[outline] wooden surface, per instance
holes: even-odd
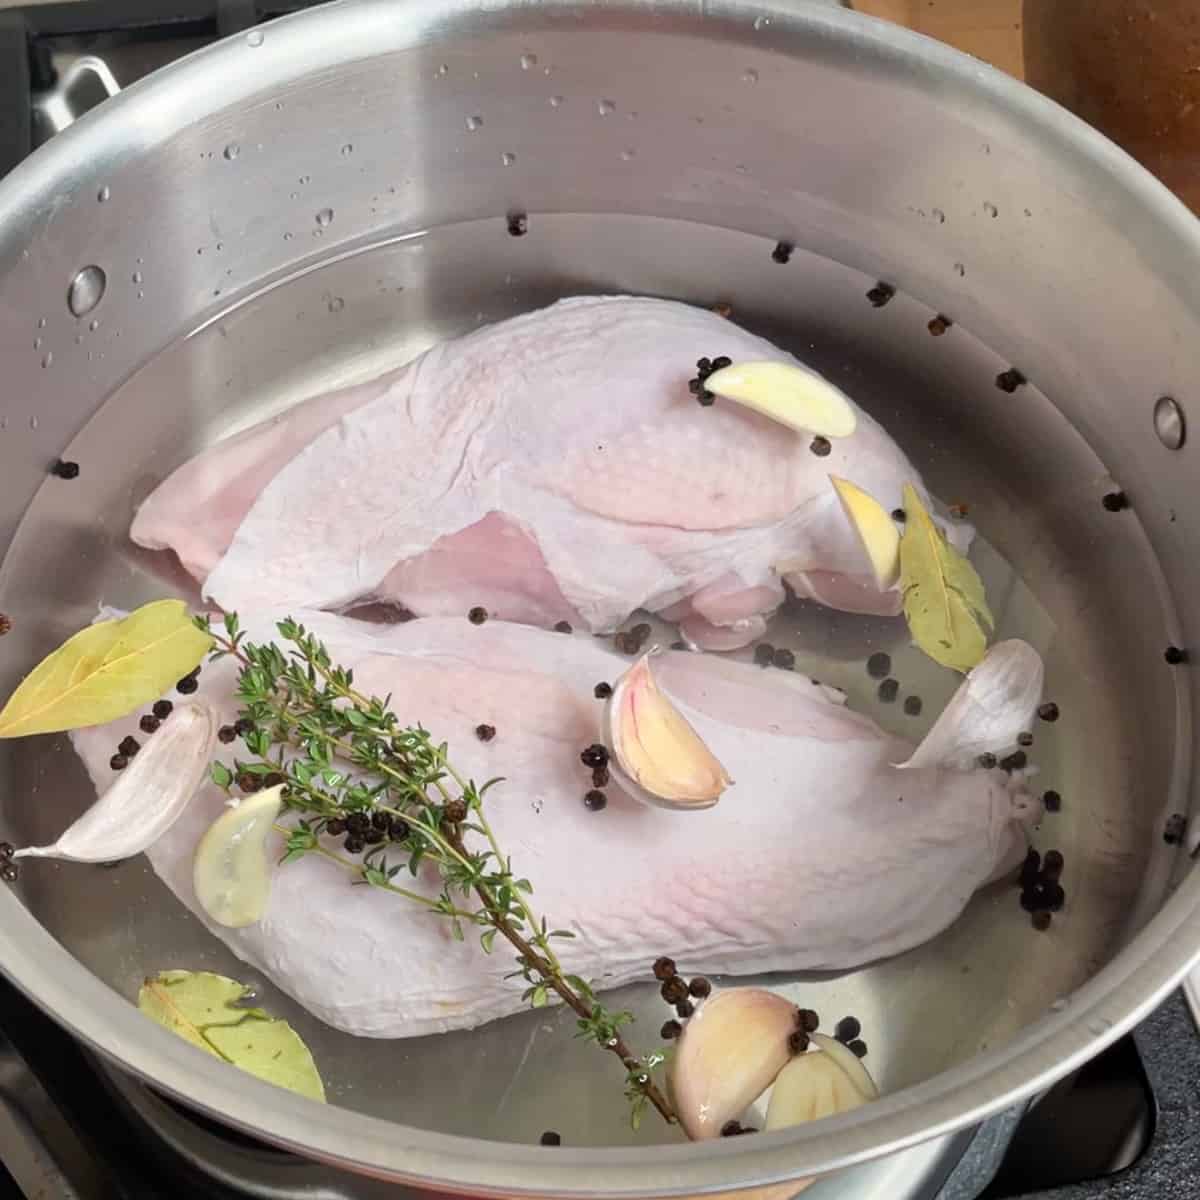
[[[1021,20],[1021,0],[851,0],[851,7],[856,10],[896,22],[952,45],[1018,77],[1023,75]],[[1068,3],[1085,3],[1089,0],[1064,0]]]

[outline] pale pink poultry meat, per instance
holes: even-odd
[[[784,597],[783,579],[800,595],[844,610],[893,614],[901,609],[898,590],[881,591],[829,479],[848,477],[890,510],[900,504],[903,483],[921,484],[918,473],[888,434],[860,409],[854,434],[834,441],[826,458],[811,452],[812,438],[729,401],[702,408],[687,387],[701,357],[794,362],[790,355],[711,312],[668,301],[609,296],[571,299],[439,345],[373,383],[311,399],[254,430],[215,444],[171,475],[138,510],[130,534],[141,546],[174,550],[210,599],[229,609],[276,605],[339,610],[374,601],[394,602],[419,615],[455,615],[479,604],[505,619],[547,625],[563,619],[594,632],[611,631],[638,607],[666,614],[695,644],[728,649],[754,639]],[[970,532],[957,524],[949,533],[962,547]]]
[[[921,944],[952,923],[978,888],[1022,860],[1040,806],[1004,771],[947,769],[956,734],[942,724],[937,762],[902,770],[914,747],[845,707],[839,694],[795,673],[765,670],[713,656],[667,652],[653,659],[656,678],[735,780],[714,808],[682,813],[646,807],[610,783],[607,809],[593,813],[581,801],[591,782],[579,751],[599,738],[602,705],[593,694],[598,681],[614,681],[630,663],[588,636],[567,637],[521,625],[440,618],[382,627],[327,613],[296,613],[365,691],[389,695],[398,717],[448,741],[456,768],[477,780],[505,776],[484,801],[502,847],[534,887],[534,908],[577,938],[556,944],[566,967],[606,988],[644,978],[655,956],[671,952],[692,971],[736,974],[778,970],[847,968]],[[237,954],[331,1026],[364,1036],[401,1037],[475,1026],[521,1009],[521,981],[503,978],[513,968],[510,954],[483,955],[475,937],[456,943],[445,920],[371,887],[354,886],[342,869],[313,855],[277,869],[264,920],[246,929],[223,929],[204,918],[192,889],[192,858],[201,836],[227,803],[224,793],[207,784],[178,822],[148,851],[150,863],[179,899]],[[128,733],[140,737],[137,713],[111,725],[74,732],[72,740],[100,793],[112,782],[111,749]],[[225,722],[235,719],[234,664],[226,659],[201,671],[198,697],[218,707]],[[1041,663],[1035,660],[1036,692],[990,705],[990,729],[1011,737],[1028,722],[1040,689]],[[252,641],[276,638],[270,616],[241,614]],[[410,885],[435,897],[439,884],[424,874]],[[485,744],[473,732],[481,722],[495,726],[496,736]],[[238,747],[222,747],[228,764]]]

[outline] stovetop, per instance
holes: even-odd
[[[168,1196],[184,1200],[272,1194],[270,1179],[288,1176],[287,1195],[379,1195],[378,1185],[331,1181],[329,1168],[308,1165],[194,1117],[135,1082],[117,1077],[9,985],[0,979],[0,1197],[87,1199]],[[1005,1200],[1037,1194],[1067,1200],[1119,1195],[1133,1200],[1200,1195],[1194,1160],[1200,1141],[1200,1036],[1181,996],[1176,996],[1136,1034],[1125,1038],[1039,1099],[1023,1116],[1011,1113],[982,1128],[956,1172],[943,1182],[937,1200]],[[0,11],[0,175],[102,100],[158,67],[211,41],[279,15],[312,6],[317,0],[76,0]],[[184,1153],[147,1122],[139,1095],[169,1114],[191,1149]],[[259,1176],[256,1191],[232,1183],[229,1165],[252,1160]]]

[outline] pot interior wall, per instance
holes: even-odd
[[[127,542],[132,508],[195,448],[326,386],[379,372],[438,340],[575,292],[635,292],[732,307],[734,320],[776,339],[843,386],[894,434],[944,501],[965,504],[983,539],[978,558],[1004,636],[1025,636],[1043,653],[1061,721],[1036,731],[1037,785],[1061,792],[1064,810],[1044,821],[1036,844],[1065,851],[1068,904],[1048,935],[1034,933],[1012,887],[986,889],[946,935],[902,957],[843,975],[770,980],[831,1020],[851,1011],[862,1020],[880,1087],[892,1092],[1003,1043],[1091,977],[1162,902],[1174,858],[1160,837],[1165,814],[1187,808],[1188,703],[1161,650],[1182,637],[1171,604],[1192,569],[1171,553],[1197,536],[1183,504],[1192,446],[1173,456],[1155,441],[1149,413],[1156,394],[1196,383],[1178,344],[1195,319],[1176,304],[1171,264],[1142,259],[1125,287],[1140,330],[1124,332],[1116,289],[1132,261],[1100,199],[1081,199],[1071,179],[1049,179],[1032,143],[998,119],[962,110],[821,41],[780,40],[750,15],[689,37],[630,18],[634,32],[565,33],[551,11],[524,27],[415,47],[266,90],[248,107],[209,115],[160,142],[128,143],[85,168],[57,210],[0,225],[0,342],[13,382],[0,427],[5,520],[14,524],[37,487],[0,572],[0,609],[14,619],[0,658],[2,686],[106,602],[128,606],[183,584]],[[32,915],[118,994],[132,998],[144,974],[169,967],[210,968],[259,984],[267,1006],[292,1021],[312,1046],[335,1103],[420,1127],[522,1142],[553,1126],[573,1145],[632,1141],[607,1061],[580,1049],[561,1013],[527,1014],[466,1034],[388,1043],[354,1039],[325,1028],[241,965],[177,904],[141,859],[106,868],[40,863],[25,869],[18,893]],[[797,650],[798,668],[840,686],[887,727],[919,736],[955,684],[908,645],[904,625],[793,608],[770,637]],[[91,801],[91,791],[64,738],[3,745],[2,836],[16,843],[47,842]],[[904,690],[924,699],[921,719],[877,702],[863,663],[878,648],[891,653]],[[107,285],[95,309],[77,318],[64,300],[76,270],[99,265]],[[666,1014],[649,987],[621,997],[653,1031]],[[78,481],[37,478],[59,453],[82,464]],[[1106,513],[1099,498],[1119,485],[1134,497],[1134,512]],[[864,296],[880,275],[902,288],[882,310]],[[1032,382],[1009,395],[994,379],[1016,361]],[[510,237],[505,215],[528,212],[529,234]],[[779,237],[799,246],[786,266],[771,259]],[[940,338],[926,328],[939,312],[955,321]],[[255,70],[251,44],[233,73]],[[648,1121],[640,1140],[664,1136]]]

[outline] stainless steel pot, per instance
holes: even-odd
[[[573,1044],[565,1021],[530,1015],[467,1034],[386,1045],[332,1034],[263,983],[269,1004],[300,1027],[324,1068],[334,1104],[324,1109],[232,1072],[142,1019],[128,1002],[144,972],[181,965],[245,976],[137,861],[111,870],[40,863],[0,897],[0,967],[64,1024],[125,1069],[222,1121],[363,1174],[474,1194],[649,1196],[761,1187],[829,1173],[970,1125],[1049,1084],[1120,1034],[1161,999],[1200,951],[1200,886],[1184,850],[1163,843],[1165,818],[1192,810],[1193,669],[1164,662],[1164,648],[1200,642],[1197,469],[1183,416],[1200,391],[1200,225],[1109,142],[1008,78],[926,40],[853,14],[800,4],[566,3],[479,6],[452,0],[355,0],[267,26],[183,60],[85,116],[0,184],[0,338],[6,375],[0,405],[0,607],[15,623],[0,647],[0,688],[93,612],[97,600],[128,604],[164,590],[163,576],[125,537],[133,504],[198,444],[332,381],[371,373],[437,339],[571,291],[631,290],[734,305],[734,317],[777,338],[838,379],[895,432],[943,498],[968,500],[986,541],[981,562],[1003,626],[1038,643],[1064,716],[1037,759],[1065,805],[1040,836],[1067,851],[1069,907],[1048,937],[1033,934],[1009,889],[991,889],[942,937],[907,956],[844,976],[772,981],[827,1012],[854,1008],[872,1032],[872,1066],[887,1095],[877,1104],[814,1127],[703,1146],[657,1145],[661,1129],[625,1134],[608,1064]],[[46,841],[90,800],[80,769],[61,741],[3,745],[3,835],[14,841]],[[888,645],[933,714],[950,687],[887,623],[848,625],[801,609],[790,630],[821,674],[867,704],[862,647]],[[553,1123],[574,1148],[551,1154],[527,1143]],[[863,295],[881,277],[901,293],[880,312]],[[46,477],[60,454],[82,463],[77,481]],[[1133,507],[1108,513],[1100,496],[1119,487]],[[1012,366],[1029,382],[1006,392],[994,380]],[[925,330],[938,312],[954,320],[944,337]],[[511,214],[527,214],[528,236],[508,235]],[[796,247],[787,265],[771,259],[779,241]]]

